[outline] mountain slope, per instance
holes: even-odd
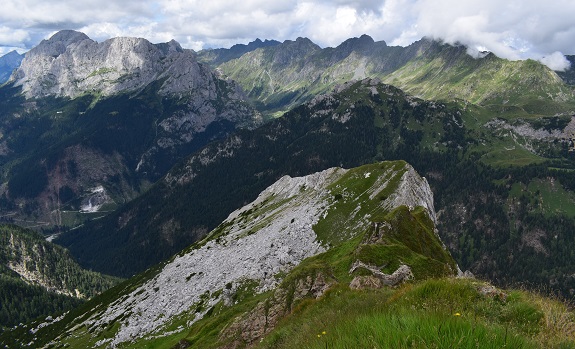
[[[0,57],[0,85],[6,82],[9,78],[14,70],[19,67],[24,56],[19,54],[15,51],[12,51]]]
[[[163,176],[176,161],[211,141],[225,136],[237,127],[256,127],[260,121],[259,114],[244,101],[242,93],[233,82],[222,79],[206,65],[198,63],[193,52],[182,49],[175,41],[155,45],[138,38],[114,38],[98,44],[77,31],[62,31],[30,50],[9,84],[0,88],[0,131],[0,162],[4,182],[8,182],[7,190],[2,191],[8,201],[3,209],[20,221],[32,221],[46,227],[79,225],[98,209],[108,211],[135,197],[152,182]]]
[[[464,46],[453,46],[424,38],[406,47],[391,47],[382,42],[374,42],[367,34],[358,38],[349,39],[335,48],[305,49],[314,45],[307,39],[298,39],[307,44],[298,49],[298,53],[283,64],[278,64],[276,57],[291,51],[294,42],[288,41],[276,46],[258,49],[239,58],[223,63],[218,66],[224,73],[240,83],[252,98],[262,104],[264,108],[274,110],[285,110],[352,79],[379,78],[412,94],[428,99],[462,99],[473,103],[492,106],[499,112],[515,108],[524,113],[561,112],[574,110],[573,88],[565,84],[554,71],[535,61],[508,61],[491,54],[472,59]]]
[[[99,299],[107,303],[92,303],[84,309],[92,309],[82,315],[66,316],[63,320],[67,329],[75,332],[70,336],[61,334],[52,344],[58,346],[74,343],[99,347],[116,346],[126,342],[149,341],[162,336],[181,332],[203,318],[212,316],[214,306],[225,308],[237,302],[239,297],[258,298],[260,294],[267,295],[271,307],[287,305],[287,314],[293,302],[325,292],[343,274],[354,285],[374,279],[388,285],[394,285],[413,277],[418,279],[457,274],[457,266],[438,238],[434,225],[433,199],[428,183],[403,161],[378,163],[348,170],[333,168],[304,177],[284,177],[262,192],[255,201],[234,212],[202,241],[186,249],[170,260],[125,284],[108,292]],[[310,276],[290,273],[295,267],[310,257],[341,253],[348,250],[337,270],[314,270],[316,287],[322,289],[308,294],[297,289],[286,295],[287,285],[309,280]],[[271,330],[283,315],[278,315],[275,323],[268,320],[265,332]],[[35,342],[47,334],[48,328],[39,330]],[[241,327],[240,322],[228,328]],[[384,264],[383,270],[374,266]]]
[[[566,304],[523,291],[498,289],[484,282],[471,279],[434,279],[407,284],[397,289],[369,290],[351,290],[344,286],[336,287],[317,299],[304,302],[284,321],[269,334],[247,347],[254,348],[286,349],[291,348],[423,348],[567,348],[574,345],[572,334],[573,313]],[[214,341],[205,340],[200,336],[209,334],[207,321],[203,331],[194,331],[183,343],[189,343],[191,347],[215,348]],[[230,349],[234,345],[219,346]]]
[[[0,290],[2,290],[1,321],[0,326],[14,326],[21,322],[29,321],[41,315],[47,316],[56,312],[72,309],[72,305],[79,305],[79,300],[91,298],[118,283],[121,280],[82,269],[72,258],[68,252],[59,246],[48,242],[39,234],[13,225],[0,225]]]
[[[498,112],[516,109],[529,114],[545,114],[573,111],[574,92],[572,87],[566,85],[556,73],[542,64],[533,60],[511,61],[499,58],[491,53],[479,58],[472,58],[467,52],[467,47],[443,45],[435,43],[424,43],[417,57],[384,78],[386,82],[394,84],[409,93],[432,99],[463,99],[475,104],[489,107]]]
[[[284,177],[262,192],[255,201],[234,212],[204,240],[191,246],[169,260],[113,289],[63,317],[17,327],[0,335],[0,339],[12,347],[175,348],[254,348],[445,347],[474,348],[478,347],[564,348],[573,346],[574,312],[565,304],[523,291],[505,291],[478,280],[454,278],[457,266],[439,239],[434,226],[429,186],[407,163],[397,161],[371,164],[348,170],[333,168],[304,177]]]

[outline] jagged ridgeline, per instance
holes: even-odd
[[[35,319],[39,316],[45,316],[71,309],[86,300],[117,284],[121,279],[106,276],[82,269],[64,248],[46,241],[43,236],[33,231],[27,230],[14,225],[0,225],[0,327],[12,326]]]
[[[142,348],[162,342],[175,344],[189,334],[200,320],[218,322],[209,339],[223,344],[235,342],[239,345],[250,344],[273,329],[279,321],[304,300],[317,298],[336,285],[349,285],[353,288],[378,288],[397,285],[407,280],[457,275],[458,267],[437,235],[432,193],[426,180],[418,175],[405,161],[373,163],[352,169],[332,168],[303,177],[283,177],[265,190],[251,203],[235,211],[205,238],[158,266],[114,288],[60,319],[34,328],[25,340],[41,347],[49,342],[51,347],[106,347],[119,345]],[[256,326],[253,319],[267,314],[268,320]]]
[[[533,60],[519,61],[509,61],[498,57],[491,53],[479,53],[477,57],[472,57],[464,45],[451,45],[425,38],[405,47],[389,46],[383,41],[376,42],[369,36],[363,35],[358,38],[351,38],[334,48],[321,48],[308,39],[287,40],[280,44],[259,48],[236,58],[229,54],[227,62],[222,54],[218,55],[209,50],[199,52],[199,59],[216,67],[239,83],[261,108],[268,111],[285,110],[309,100],[318,94],[327,92],[337,85],[355,79],[378,78],[407,92],[427,99],[446,100],[462,99],[475,104],[484,106],[497,113],[510,112],[521,114],[541,114],[562,112],[575,109],[574,89],[565,83],[570,81],[570,73],[555,72],[542,64]],[[561,74],[565,82],[556,74]]]

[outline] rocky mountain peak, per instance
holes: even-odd
[[[39,45],[30,50],[26,55],[27,57],[36,56],[49,56],[56,58],[65,52],[69,46],[85,40],[91,40],[86,34],[71,30],[63,30],[58,32],[46,40],[41,41]]]
[[[22,55],[21,55],[15,50],[13,50],[6,54],[1,57],[0,58],[0,65],[13,65],[17,66],[21,61],[22,59]]]
[[[298,37],[293,43],[297,46],[303,48],[318,49],[320,48],[317,44],[313,43],[310,39],[303,37]],[[290,43],[293,41],[285,41]]]
[[[46,42],[62,42],[67,45],[71,43],[87,39],[90,39],[86,34],[73,30],[60,30],[49,38],[48,40],[43,40]]]
[[[292,64],[296,60],[300,60],[304,58],[310,54],[316,51],[320,51],[321,49],[317,44],[313,43],[310,39],[306,38],[298,37],[295,41],[291,40],[286,40],[280,45],[274,47],[274,59],[273,61],[274,65],[285,66]]]
[[[368,35],[364,34],[357,38],[358,37],[348,39],[339,45],[337,48],[342,50],[351,52],[352,51],[363,51],[370,48],[376,42]],[[382,41],[381,43],[386,44]]]
[[[281,44],[281,43],[275,40],[270,40],[266,39],[263,41],[258,38],[251,42],[250,42],[246,45],[242,44],[238,44],[234,45],[229,49],[232,51],[242,51],[249,52],[254,50],[258,48],[264,47],[275,46]]]
[[[247,44],[236,44],[228,49],[222,48],[202,50],[198,52],[198,57],[201,62],[205,62],[211,65],[215,66],[228,61],[239,58],[243,55],[261,48],[276,46],[282,44],[278,41],[274,40],[262,40],[258,38],[257,39]]]
[[[166,43],[162,43],[156,44],[154,45],[161,50],[163,54],[167,56],[169,54],[179,52],[177,53],[182,53],[185,51],[184,50],[178,42],[172,39],[172,40]]]
[[[29,52],[18,69],[10,78],[16,87],[21,85],[26,98],[34,98],[51,95],[73,98],[86,93],[95,93],[105,96],[125,92],[140,90],[152,82],[161,79],[165,80],[160,91],[163,94],[186,94],[199,86],[209,85],[215,77],[207,68],[199,65],[192,51],[185,50],[174,40],[166,43],[154,44],[143,38],[125,37],[114,38],[98,43],[88,38],[85,34],[73,31],[62,31],[40,44]]]

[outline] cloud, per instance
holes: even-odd
[[[0,15],[0,47],[19,47],[30,48],[59,29],[73,29],[82,31],[98,42],[114,36],[137,36],[146,38],[153,42],[163,42],[175,39],[185,47],[196,49],[211,47],[228,47],[236,43],[246,43],[257,38],[282,40],[306,37],[323,47],[337,45],[348,38],[368,33],[376,40],[384,40],[390,44],[405,46],[425,36],[443,40],[449,43],[461,43],[467,45],[472,53],[487,50],[507,59],[538,59],[553,67],[564,66],[557,52],[575,53],[575,22],[571,19],[575,13],[575,3],[571,0],[554,0],[552,4],[545,0],[465,0],[286,0],[282,1],[254,0],[235,1],[229,0],[125,0],[121,2],[109,2],[103,7],[101,0],[4,0]]]
[[[514,60],[518,59],[537,58],[557,51],[568,52],[575,51],[572,43],[575,38],[575,23],[572,19],[575,9],[575,2],[560,0],[554,1],[551,7],[547,1],[539,0],[529,0],[521,1],[513,0],[502,2],[498,0],[467,1],[463,3],[455,0],[420,0],[415,5],[416,11],[419,15],[417,20],[419,33],[442,39],[450,43],[459,42],[472,47],[483,47],[501,57]],[[556,52],[553,57],[558,57]]]
[[[565,57],[562,53],[557,51],[548,56],[545,56],[539,59],[540,62],[546,65],[553,70],[558,71],[564,71],[570,68],[571,64],[570,63]]]
[[[4,26],[0,26],[0,46],[17,47],[24,48],[25,45],[21,44],[30,39],[28,32],[24,30],[17,29],[15,30],[11,28]]]

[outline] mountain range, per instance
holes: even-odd
[[[377,288],[401,274],[422,287],[469,288],[481,304],[504,294],[493,286],[465,281],[431,286],[430,278],[461,276],[460,267],[503,287],[527,282],[533,287],[548,287],[569,298],[575,290],[573,243],[575,223],[575,147],[573,69],[558,73],[535,61],[507,61],[487,52],[472,58],[466,47],[423,39],[407,47],[393,47],[365,36],[347,40],[335,48],[321,48],[308,39],[255,42],[226,49],[195,51],[184,49],[175,41],[155,45],[142,38],[115,38],[98,43],[79,32],[62,30],[30,51],[0,90],[0,166],[3,178],[0,205],[3,220],[36,229],[69,251],[83,268],[121,277],[136,276],[61,317],[46,319],[0,334],[0,340],[18,346],[155,346],[157,342],[164,346],[230,347],[274,346],[285,341],[282,319],[336,291],[355,298],[354,288]],[[513,312],[512,307],[527,307],[534,318],[519,316],[507,324],[519,334],[529,321],[544,321],[543,310],[528,307],[519,296],[496,310]],[[15,275],[11,265],[40,265],[38,261],[28,264],[3,257],[11,282],[24,282],[24,274]],[[91,281],[108,287],[120,279],[93,274]],[[50,274],[41,286],[50,289],[63,284]],[[88,288],[82,294],[96,295],[102,288]],[[43,249],[63,251],[48,241]],[[77,303],[58,300],[66,310]],[[26,251],[26,260],[37,260],[34,254]],[[22,231],[38,241],[43,236]],[[479,290],[490,289],[489,297]]]
[[[550,113],[572,110],[573,91],[557,74],[545,66],[532,60],[520,61],[510,61],[499,58],[490,52],[477,57],[470,56],[466,46],[454,46],[425,38],[406,47],[388,46],[384,41],[376,42],[366,34],[358,38],[349,39],[334,48],[321,48],[306,38],[302,38],[247,53],[240,58],[221,63],[203,52],[198,53],[199,59],[217,68],[241,84],[244,90],[267,110],[283,110],[309,100],[319,93],[329,92],[334,86],[355,79],[376,78],[400,88],[409,93],[423,98],[449,100],[460,99],[491,108],[496,112],[502,108],[531,113]]]

